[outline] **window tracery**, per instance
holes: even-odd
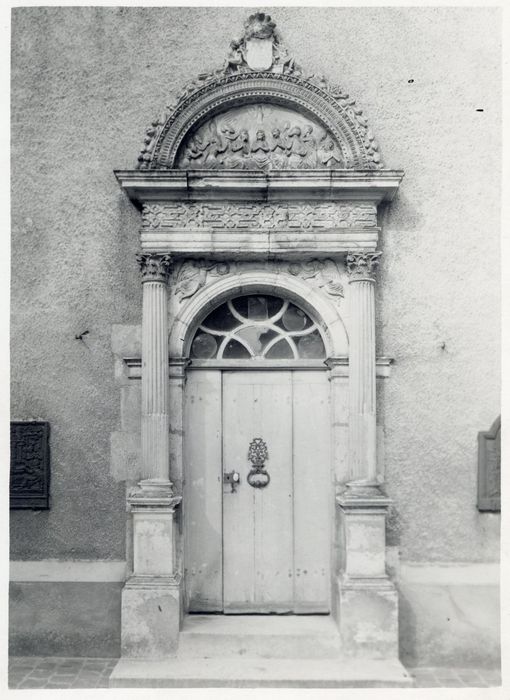
[[[268,295],[249,295],[235,298],[227,301],[210,313],[197,329],[191,345],[191,358],[204,360],[215,359],[241,359],[245,360],[254,359],[278,360],[283,359],[323,359],[326,355],[323,339],[316,323],[301,309],[288,300]]]

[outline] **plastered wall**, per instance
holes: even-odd
[[[378,354],[396,358],[392,376],[380,384],[379,404],[387,489],[396,502],[388,539],[411,561],[484,561],[498,558],[499,516],[476,511],[477,431],[488,429],[499,411],[499,209],[500,125],[499,10],[491,8],[280,8],[269,9],[297,63],[336,82],[359,101],[377,138],[386,166],[405,170],[405,178],[397,199],[381,213],[383,259],[378,282]],[[112,169],[134,167],[145,128],[167,103],[167,97],[199,73],[222,65],[231,37],[241,31],[247,8],[16,8],[12,15],[12,419],[44,419],[51,422],[52,508],[47,512],[12,512],[12,558],[58,558],[123,559],[125,552],[124,484],[110,474],[110,434],[120,428],[120,404],[110,340],[112,325],[141,323],[141,287],[136,261],[139,215],[118,187]]]

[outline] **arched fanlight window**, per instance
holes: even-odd
[[[304,311],[289,301],[269,295],[249,295],[235,298],[224,303],[209,314],[198,328],[191,345],[191,358],[203,360],[216,359],[257,359],[261,360],[302,359],[324,359],[326,355],[323,340],[316,324]]]

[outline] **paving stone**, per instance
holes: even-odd
[[[443,687],[463,687],[463,682],[458,679],[451,679],[442,678],[438,679],[439,684]]]
[[[10,664],[10,668],[23,669],[30,670],[36,667],[36,663],[20,662],[15,662],[17,663]]]
[[[417,679],[416,681],[416,685],[415,687],[419,688],[440,687],[441,687],[441,683],[439,681],[433,680],[429,680],[421,682]]]
[[[90,681],[96,681],[102,678],[103,676],[104,675],[99,672],[89,673],[81,672],[75,677],[79,680]]]
[[[45,682],[44,680],[26,679],[25,680],[21,682],[18,686],[20,688],[41,688],[44,686]]]
[[[455,671],[451,669],[436,669],[433,673],[436,677],[441,678],[453,678],[457,677],[457,675]]]
[[[8,686],[11,688],[15,688],[17,687],[23,682],[24,678],[10,678],[9,676],[8,682]]]
[[[70,669],[72,670],[80,668],[83,666],[83,661],[75,661],[69,662],[65,661],[58,665],[58,668],[63,669]]]
[[[50,676],[51,680],[57,682],[64,682],[68,681],[70,682],[76,678],[77,674],[78,673],[68,673],[64,674],[56,673]]]
[[[96,683],[97,682],[93,681],[88,682],[83,680],[76,680],[71,684],[70,688],[76,688],[74,689],[81,688],[92,688],[96,687]]]
[[[93,657],[10,657],[9,662],[9,688],[107,688],[110,675],[119,659],[113,658],[104,659]],[[491,669],[425,667],[408,668],[417,688],[466,687],[476,688],[502,685],[500,670]]]
[[[44,660],[37,664],[35,668],[38,670],[51,670],[55,669],[59,667],[59,664],[56,662],[52,662]]]

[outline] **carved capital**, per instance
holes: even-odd
[[[379,259],[382,253],[380,252],[349,252],[346,257],[346,266],[350,278],[349,282],[364,280],[374,280],[376,269],[379,263]]]
[[[167,254],[163,255],[155,254],[138,254],[137,259],[142,275],[142,283],[152,281],[167,283],[171,265],[171,256]]]

